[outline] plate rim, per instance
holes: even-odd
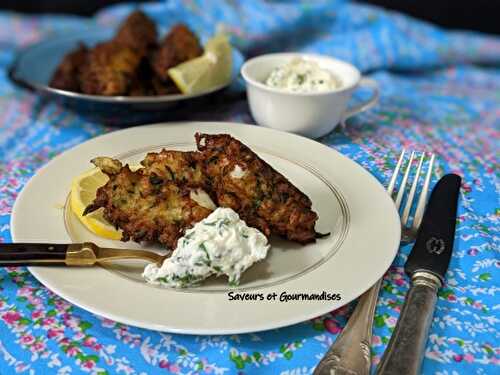
[[[157,324],[129,318],[125,315],[118,315],[102,310],[98,307],[84,305],[60,288],[56,287],[49,282],[38,272],[41,267],[28,267],[29,271],[45,286],[66,300],[79,307],[96,315],[141,328],[151,329],[159,331],[175,333],[199,335],[230,334],[239,334],[263,331],[283,327],[302,322],[327,313],[333,309],[338,308],[347,304],[369,289],[378,278],[372,283],[365,282],[363,287],[359,288],[348,299],[344,299],[333,308],[331,304],[326,303],[312,313],[307,311],[295,314],[286,319],[278,318],[279,322],[273,321],[261,324],[257,327],[248,327],[228,329],[224,328],[198,328],[194,327],[180,328],[163,324]],[[66,150],[55,157],[39,169],[35,173],[25,185],[17,198],[13,207],[10,222],[12,238],[14,242],[18,236],[15,223],[18,213],[18,207],[28,186],[33,183],[35,177],[45,172],[60,159],[64,158],[69,151],[74,150],[85,144],[93,142],[97,139],[103,139],[114,136],[118,133],[123,133],[140,130],[146,128],[167,128],[172,125],[183,126],[190,125],[195,128],[207,126],[238,127],[254,128],[250,131],[260,131],[287,137],[293,137],[314,147],[319,147],[328,152],[333,152],[339,157],[345,159],[361,172],[384,191],[383,187],[377,179],[357,163],[329,146],[298,135],[252,125],[230,122],[212,122],[185,121],[181,122],[165,122],[133,127],[104,134],[90,139]],[[390,266],[398,253],[401,230],[399,223],[399,216],[389,196],[383,194],[386,198],[386,203],[391,202],[392,214],[388,212],[384,213],[396,224],[393,229],[397,234],[394,238],[390,260],[378,277],[382,277]],[[93,271],[100,270],[94,267]]]

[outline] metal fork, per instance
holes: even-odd
[[[322,359],[314,371],[314,375],[366,375],[370,374],[371,360],[370,351],[372,336],[372,328],[375,310],[379,293],[383,278],[381,278],[366,292],[361,296],[355,309],[343,330],[336,340]],[[402,244],[414,242],[419,227],[422,219],[431,180],[435,155],[431,153],[423,186],[419,196],[417,205],[412,223],[409,223],[410,214],[414,201],[416,192],[422,172],[426,153],[422,153],[407,196],[406,203],[401,214],[402,235],[401,240]],[[406,165],[399,189],[395,197],[392,196],[405,160],[406,150],[403,150],[399,158],[387,188],[387,192],[394,199],[396,207],[399,213],[411,177],[414,161],[418,155],[413,150]]]

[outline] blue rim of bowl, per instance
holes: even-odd
[[[281,52],[279,53],[273,53],[260,55],[247,60],[243,63],[240,69],[240,74],[247,83],[266,91],[279,94],[302,97],[321,96],[336,93],[341,93],[356,88],[362,77],[360,70],[352,64],[346,61],[332,57],[333,56],[312,53],[292,52]],[[325,59],[330,60],[347,65],[357,73],[357,78],[353,84],[346,86],[342,86],[339,88],[326,91],[314,92],[295,92],[283,90],[271,87],[251,77],[244,73],[246,67],[257,60],[272,57],[277,57],[281,55],[282,57],[289,56],[304,57],[313,59]]]
[[[174,102],[197,98],[214,93],[228,87],[237,80],[239,73],[232,66],[231,79],[228,83],[214,87],[208,90],[195,94],[178,94],[147,96],[110,96],[92,95],[53,88],[47,85],[28,81],[16,75],[18,65],[24,54],[28,53],[31,49],[37,47],[47,40],[43,40],[39,42],[28,46],[19,51],[13,62],[7,69],[7,75],[10,80],[17,85],[28,90],[43,93],[47,93],[65,98],[78,99],[89,101],[116,104],[151,103],[170,102]],[[240,60],[244,62],[244,56],[240,51],[231,45],[233,57],[236,54]]]

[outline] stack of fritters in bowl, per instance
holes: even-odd
[[[178,24],[172,27],[166,36],[159,41],[156,26],[153,21],[140,11],[133,11],[121,25],[116,34],[111,40],[100,43],[91,48],[81,43],[79,47],[65,56],[53,75],[49,87],[92,95],[117,96],[136,96],[165,95],[179,93],[178,89],[168,75],[168,69],[181,63],[199,56],[204,52],[196,35],[185,24]]]

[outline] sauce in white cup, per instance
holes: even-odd
[[[358,69],[346,62],[331,57],[313,54],[289,53],[277,53],[264,55],[250,59],[241,67],[241,73],[247,84],[247,94],[251,112],[256,122],[262,126],[295,133],[314,138],[320,137],[330,132],[340,123],[345,121],[348,117],[372,107],[378,101],[378,87],[375,81],[367,78],[362,78]],[[298,58],[313,61],[322,69],[328,70],[340,80],[340,84],[331,90],[312,92],[286,91],[281,88],[270,87],[265,83],[272,71],[278,67],[285,65]],[[348,110],[347,106],[354,90],[360,86],[371,88],[374,92],[369,100]]]

